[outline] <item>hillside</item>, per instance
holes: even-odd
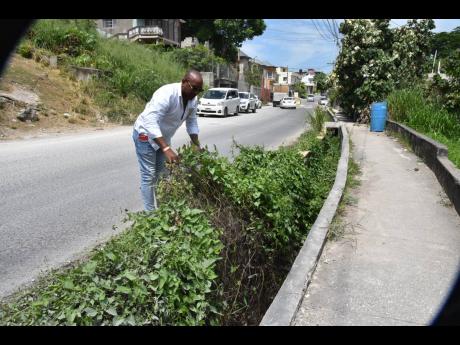
[[[110,125],[101,113],[100,109],[89,96],[85,95],[79,82],[72,80],[58,69],[53,69],[31,59],[26,59],[14,53],[0,81],[0,139],[11,139],[26,138],[73,131],[102,129]],[[38,121],[20,121],[17,117],[20,113],[30,107],[37,109]]]

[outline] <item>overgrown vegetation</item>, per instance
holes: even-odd
[[[38,20],[31,28],[26,37],[18,47],[17,52],[28,59],[34,57],[37,61],[44,60],[42,56],[57,55],[61,68],[72,76],[71,66],[90,67],[99,69],[103,72],[99,76],[83,86],[84,90],[95,99],[97,104],[103,108],[109,119],[116,122],[131,123],[150,99],[153,93],[161,86],[168,83],[179,82],[188,68],[195,68],[201,70],[206,70],[215,64],[224,62],[203,46],[184,49],[165,49],[160,46],[146,45],[103,38],[98,35],[93,20],[60,20]]]
[[[143,212],[131,214],[132,227],[97,251],[86,261],[69,270],[50,278],[35,289],[21,293],[8,303],[1,306],[0,324],[69,324],[96,325],[105,324],[204,325],[257,325],[282,282],[319,211],[333,183],[340,150],[338,137],[326,137],[319,141],[314,131],[302,135],[294,145],[274,151],[267,151],[260,147],[251,148],[238,145],[240,153],[233,162],[211,151],[195,152],[190,146],[180,149],[181,165],[170,167],[170,175],[159,185],[160,208],[154,213]],[[306,162],[299,152],[306,150],[312,151]]]
[[[419,132],[424,134],[448,146],[449,158],[457,167],[460,167],[460,122],[458,116],[449,112],[438,103],[433,102],[426,98],[423,90],[420,86],[408,89],[397,90],[388,95],[388,106],[390,118],[398,122],[405,124]]]

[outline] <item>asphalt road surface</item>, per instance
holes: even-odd
[[[137,160],[131,136],[132,126],[108,130],[54,137],[0,142],[0,297],[4,297],[36,280],[39,274],[84,256],[92,248],[122,230],[126,225],[122,221],[126,214],[125,209],[131,212],[142,210],[142,201],[139,188],[140,180]],[[254,113],[244,113],[226,118],[212,117],[199,118],[200,142],[212,149],[215,144],[219,153],[231,157],[232,140],[245,145],[264,145],[268,150],[292,142],[307,128],[307,114],[317,103],[306,103],[295,109],[283,109],[266,106]],[[172,147],[178,147],[190,141],[183,124],[172,140]]]

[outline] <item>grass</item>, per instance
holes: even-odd
[[[397,90],[391,93],[388,97],[388,105],[390,118],[398,122],[402,123],[427,136],[447,146],[448,150],[448,157],[458,169],[460,166],[460,120],[457,115],[450,113],[439,105],[431,102],[425,98],[421,89],[415,88],[411,89]]]
[[[336,213],[331,223],[327,236],[328,240],[337,240],[343,237],[344,234],[348,225],[345,221],[345,216],[347,207],[351,206],[356,205],[358,201],[352,194],[353,189],[354,189],[360,185],[360,179],[358,178],[361,172],[359,166],[353,159],[351,154],[350,154],[348,167],[347,178],[341,201],[338,206]],[[350,153],[352,150],[352,145],[351,139],[349,140],[350,146]]]

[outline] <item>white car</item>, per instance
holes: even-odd
[[[310,102],[314,102],[314,95],[312,94],[308,94],[307,97],[307,101]]]
[[[319,104],[325,106],[327,106],[329,102],[326,96],[321,96],[320,101],[319,99]]]
[[[212,88],[207,91],[199,101],[197,109],[197,115],[202,116],[206,115],[210,115],[227,116],[228,114],[232,114],[237,115],[239,111],[240,99],[238,94],[238,90],[233,88]]]
[[[254,114],[256,111],[256,102],[254,97],[251,97],[251,94],[248,92],[239,92],[240,104],[240,108],[239,106],[240,111],[245,111],[247,114],[251,109]]]
[[[254,95],[256,103],[256,108],[259,109],[262,107],[262,102],[258,97],[257,95]]]
[[[296,101],[294,97],[285,97],[281,100],[280,104],[280,108],[296,108]]]

